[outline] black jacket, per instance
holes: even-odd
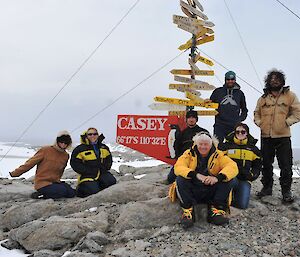
[[[246,119],[248,110],[246,106],[246,102],[244,93],[240,90],[240,86],[236,83],[233,88],[229,88],[225,85],[214,90],[210,98],[214,102],[219,104],[219,108],[217,109],[218,113],[215,117],[215,123],[229,126],[234,127],[238,123],[243,121]]]
[[[177,158],[183,154],[187,149],[191,148],[193,144],[193,140],[192,139],[197,133],[202,132],[207,132],[207,133],[209,132],[205,129],[197,125],[192,128],[188,127],[183,130],[183,131],[176,133],[176,139],[174,143],[175,148],[175,152],[176,158]]]
[[[97,180],[100,176],[101,173],[104,173],[111,169],[112,163],[112,156],[108,146],[102,143],[104,138],[102,133],[99,138],[96,146],[99,150],[99,156],[95,153],[93,145],[90,144],[86,137],[86,132],[81,135],[81,144],[76,147],[73,151],[71,157],[70,164],[74,171],[79,174],[79,183],[85,181]]]
[[[255,145],[258,141],[249,134],[247,139],[242,141],[237,140],[234,136],[234,131],[225,138],[226,139],[225,143],[219,144],[218,149],[224,151],[227,156],[228,156],[237,163],[239,171],[237,178],[241,180],[245,180],[252,181],[256,180],[259,176],[262,169],[261,154],[259,150]]]

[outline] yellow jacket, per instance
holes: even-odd
[[[236,163],[227,156],[225,156],[223,152],[218,150],[214,150],[211,154],[208,160],[208,173],[213,176],[217,176],[220,173],[226,176],[226,179],[223,181],[229,181],[238,175],[238,168]],[[181,176],[185,178],[189,178],[188,175],[191,171],[195,171],[197,164],[197,152],[195,148],[198,146],[193,146],[193,148],[185,151],[182,156],[180,156],[175,165],[174,169],[176,176]]]

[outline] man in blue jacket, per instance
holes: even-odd
[[[248,110],[246,106],[246,102],[244,93],[240,90],[240,86],[236,82],[236,74],[232,71],[228,71],[225,75],[225,84],[221,87],[214,90],[210,98],[211,102],[219,103],[218,113],[215,117],[214,131],[214,135],[218,138],[219,142],[223,142],[226,135],[233,131],[236,124],[245,120],[246,119]]]

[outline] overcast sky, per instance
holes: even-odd
[[[57,93],[83,61],[105,37],[136,0],[0,0],[0,78],[1,92],[0,96],[1,116],[1,141],[15,141],[41,111]],[[83,122],[104,108],[144,79],[179,53],[178,46],[190,39],[190,34],[179,29],[172,23],[172,14],[182,15],[178,0],[141,0],[123,22],[103,44],[92,58],[61,93],[27,132],[21,141],[36,144],[51,143],[59,130],[65,129],[72,131]],[[254,0],[248,1],[226,0],[243,38],[259,76],[258,80],[230,17],[223,0],[202,0],[206,15],[215,23],[215,41],[201,46],[200,49],[234,72],[262,92],[263,78],[268,70],[274,67],[281,69],[286,73],[288,86],[300,97],[299,76],[299,63],[300,21],[274,0]],[[168,72],[172,69],[188,69],[188,53],[185,53],[165,68],[83,126],[72,133],[73,138],[77,140],[81,132],[89,126],[97,127],[106,137],[108,143],[115,140],[117,114],[166,114],[166,112],[154,112],[148,108],[155,96],[162,96],[183,98],[183,93],[169,90],[168,83],[174,83],[173,76]],[[249,111],[247,122],[255,136],[259,138],[259,131],[253,123],[253,111],[260,94],[243,82],[237,79],[246,95]],[[296,13],[300,14],[300,2],[293,0],[281,0]],[[300,147],[300,124],[293,126],[293,144]],[[213,117],[200,118],[199,124],[212,132]],[[212,68],[223,84],[225,69],[217,64]],[[222,85],[216,77],[199,78],[217,86]],[[198,63],[198,68],[207,69],[206,65]],[[211,92],[201,94],[204,98],[209,97]]]

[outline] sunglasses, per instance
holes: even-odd
[[[247,133],[246,130],[236,130],[235,132],[236,134],[240,134],[245,135]]]
[[[233,78],[228,78],[230,79],[225,79],[228,81],[232,81],[236,79]]]
[[[87,133],[88,136],[97,136],[99,134],[97,133]]]

